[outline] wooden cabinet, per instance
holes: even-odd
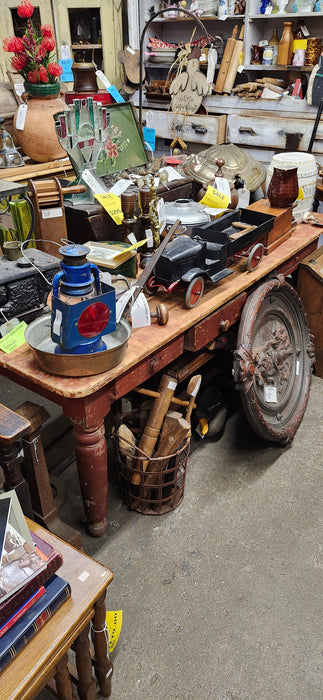
[[[112,0],[51,0],[40,0],[38,7],[35,7],[34,13],[35,19],[39,19],[39,24],[49,24],[54,27],[57,45],[58,58],[62,58],[61,46],[66,43],[71,48],[77,23],[89,28],[96,33],[97,41],[91,40],[91,47],[93,51],[93,58],[104,71],[111,83],[120,88],[122,77],[121,66],[117,59],[117,53],[123,46],[122,13],[122,3],[116,3]],[[0,27],[0,33],[1,47],[4,37],[15,35],[17,14],[16,10],[20,0],[0,0],[0,8],[2,20]],[[0,80],[6,81],[12,55],[0,50],[0,67],[1,73]],[[66,85],[72,88],[72,83]]]
[[[17,8],[20,3],[20,0],[0,0],[0,13],[1,17],[0,28],[0,40],[1,44],[0,57],[0,80],[6,82],[8,81],[7,70],[10,69],[12,54],[7,53],[2,50],[2,45],[3,41],[6,37],[13,36],[17,33],[17,24],[19,21],[17,13]],[[38,7],[34,9],[35,20],[42,24],[47,24],[54,25],[54,21],[51,2],[50,0],[41,0]],[[25,23],[27,20],[21,20]]]
[[[53,0],[56,36],[59,49],[59,56],[61,57],[60,48],[64,43],[72,46],[74,38],[73,34],[78,23],[90,31],[95,32],[97,39],[92,36],[93,59],[100,64],[99,67],[103,70],[111,83],[119,87],[121,82],[121,66],[117,59],[117,53],[123,46],[122,23],[122,3],[116,3],[112,0]],[[97,43],[102,40],[102,45]]]

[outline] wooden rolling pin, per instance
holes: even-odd
[[[236,42],[236,38],[238,31],[238,25],[235,25],[232,32],[232,36],[227,40],[222,59],[217,78],[214,88],[214,92],[223,93],[223,88],[228,70],[231,59],[235,46]]]
[[[222,92],[227,93],[231,93],[236,77],[239,65],[240,55],[243,50],[244,25],[242,25],[239,36],[239,39],[235,41],[235,43],[225,79]]]

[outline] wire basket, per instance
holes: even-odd
[[[163,514],[175,509],[181,502],[184,496],[186,469],[190,448],[190,436],[186,439],[180,448],[173,454],[157,458],[150,457],[123,437],[118,441],[118,437],[114,433],[113,442],[115,454],[119,467],[119,476],[123,499],[126,505],[132,510],[151,515]]]

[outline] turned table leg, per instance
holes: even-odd
[[[75,695],[73,694],[71,678],[68,669],[68,654],[66,653],[58,662],[56,665],[56,670],[55,679],[56,683],[57,695],[60,700],[75,700]]]
[[[94,666],[95,673],[100,689],[100,694],[104,697],[109,697],[111,693],[111,682],[113,670],[113,662],[109,659],[108,636],[106,626],[106,613],[105,600],[106,592],[104,592],[96,602],[94,608],[94,617],[92,621],[91,634],[95,653]]]
[[[96,427],[90,431],[81,430],[79,426],[74,423],[73,428],[74,441],[78,472],[88,530],[91,535],[99,537],[104,534],[107,528],[108,488],[107,455],[107,450],[105,436],[105,428],[102,420]]]
[[[72,646],[75,652],[76,658],[76,666],[78,674],[77,690],[80,700],[95,700],[97,693],[96,683],[92,675],[92,666],[90,650],[89,631],[90,625],[88,624],[82,631],[75,641]]]

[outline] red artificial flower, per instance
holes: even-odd
[[[43,48],[45,53],[49,53],[53,51],[56,45],[54,38],[50,37],[45,37],[42,41],[40,46]]]
[[[27,75],[27,80],[28,82],[33,84],[37,83],[38,77],[38,73],[35,69],[34,71],[30,71]]]
[[[34,6],[28,1],[30,0],[22,0],[21,4],[17,9],[18,16],[21,18],[30,18],[32,15],[34,10]]]
[[[105,145],[105,148],[108,154],[108,155],[111,159],[116,158],[117,158],[118,154],[118,150],[116,144],[111,141],[111,139],[108,139]]]
[[[21,55],[17,55],[13,57],[11,62],[11,66],[13,70],[19,72],[24,68],[25,68],[27,61],[27,56]]]
[[[45,67],[43,66],[41,66],[39,70],[39,78],[40,82],[44,83],[48,83],[49,81],[49,79],[47,71]]]
[[[41,33],[43,37],[53,37],[53,32],[52,27],[48,24],[44,24],[46,25],[41,25]]]
[[[58,77],[63,73],[63,69],[59,64],[55,63],[49,63],[48,66],[47,71],[48,69],[48,73],[54,77]]]
[[[24,51],[24,43],[22,39],[18,37],[12,36],[14,37],[9,37],[3,40],[3,47],[4,51],[8,52],[19,53],[23,51]]]

